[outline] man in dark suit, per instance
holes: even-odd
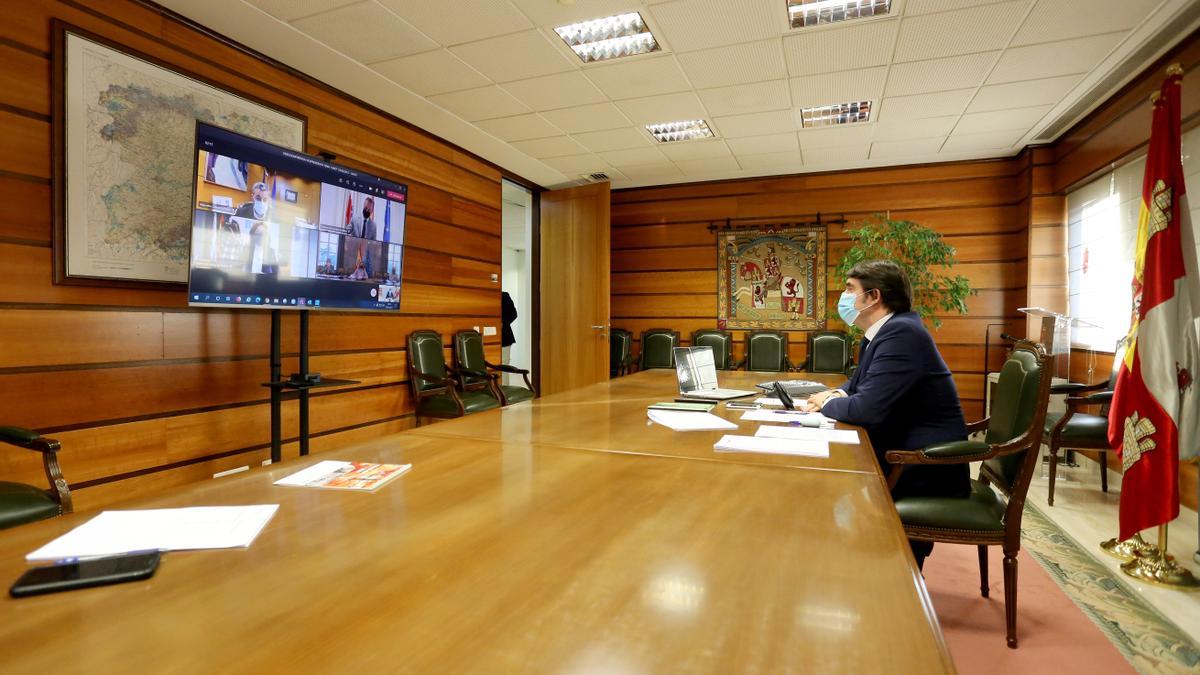
[[[911,310],[913,290],[905,272],[891,261],[865,261],[850,270],[838,309],[843,320],[865,330],[858,368],[848,382],[839,388],[811,396],[807,408],[820,410],[826,417],[865,427],[885,475],[891,468],[883,459],[887,450],[915,450],[931,444],[965,440],[967,435],[964,418],[953,377],[917,313]],[[892,493],[894,497],[918,494],[927,495],[968,496],[970,489],[967,465],[914,465],[906,467]],[[919,565],[933,548],[931,542],[911,542]]]

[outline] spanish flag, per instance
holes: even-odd
[[[1200,365],[1200,275],[1197,271],[1196,248],[1185,192],[1184,175],[1181,160],[1181,69],[1175,64],[1153,101],[1152,126],[1140,207],[1132,285],[1133,302],[1126,354],[1119,370],[1109,414],[1108,440],[1121,456],[1124,471],[1120,501],[1120,539],[1124,540],[1145,529],[1170,522],[1179,514],[1178,462],[1196,455],[1200,441],[1200,398],[1195,381]]]

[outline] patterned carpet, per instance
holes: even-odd
[[[1027,504],[1023,524],[1023,547],[1045,570],[1077,607],[1089,617],[1133,667],[1143,674],[1175,673],[1196,675],[1200,670],[1200,645],[1146,602],[1123,581],[1115,577],[1076,542],[1032,504]]]

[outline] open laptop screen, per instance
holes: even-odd
[[[675,347],[674,352],[680,393],[685,394],[697,391],[709,391],[717,388],[717,374],[712,346],[698,346],[696,347]]]

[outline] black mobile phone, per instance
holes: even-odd
[[[779,382],[775,382],[773,388],[775,395],[780,401],[784,409],[789,410],[795,410],[793,399]]]
[[[120,555],[32,568],[28,570],[14,583],[9,592],[12,597],[21,597],[74,589],[146,579],[153,575],[160,561],[160,552],[155,552]]]

